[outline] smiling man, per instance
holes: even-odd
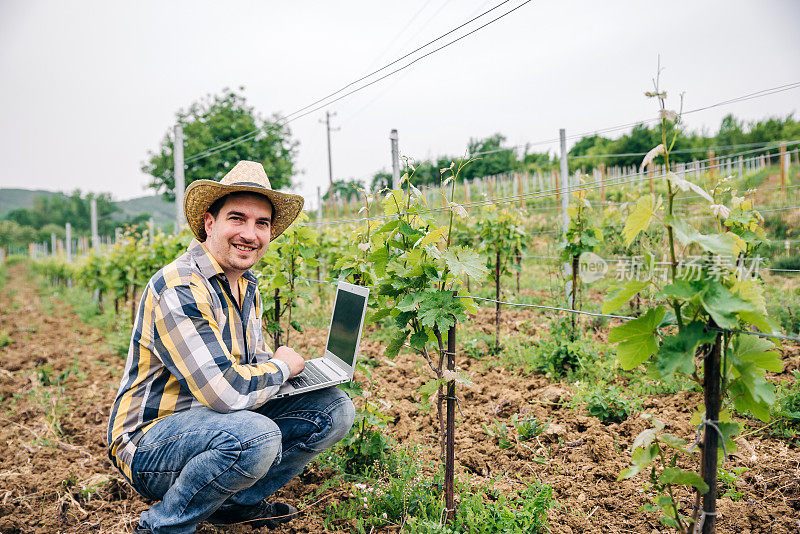
[[[273,528],[297,515],[297,510],[289,504],[265,500],[303,470],[311,459],[343,438],[353,424],[353,404],[341,390],[330,388],[281,399],[270,400],[284,382],[304,369],[304,359],[290,347],[280,346],[272,353],[266,348],[261,325],[261,300],[252,268],[263,256],[269,244],[295,220],[303,205],[302,197],[272,190],[262,164],[242,160],[221,181],[199,180],[189,184],[184,201],[184,213],[195,238],[185,253],[151,277],[139,305],[122,382],[112,408],[108,431],[109,457],[140,495],[158,502],[142,513],[136,533],[192,533],[203,519],[215,524],[247,523],[252,526]]]

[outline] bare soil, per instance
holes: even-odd
[[[105,435],[108,414],[125,361],[104,349],[103,333],[80,322],[72,311],[58,303],[56,315],[49,315],[24,265],[10,267],[8,281],[0,292],[0,331],[13,341],[0,349],[0,533],[37,533],[130,532],[149,503],[134,492],[112,468],[106,454]],[[566,406],[575,388],[539,375],[523,376],[486,359],[471,361],[460,355],[457,363],[471,376],[474,386],[464,390],[456,436],[457,476],[477,486],[493,480],[501,492],[521,489],[532,479],[552,485],[556,502],[548,514],[552,533],[666,533],[654,514],[638,511],[650,499],[643,493],[644,476],[617,483],[618,472],[629,465],[631,443],[637,434],[651,425],[639,412],[622,423],[608,425]],[[726,468],[746,467],[735,486],[745,497],[735,502],[725,497],[718,501],[718,533],[800,533],[800,451],[795,444],[776,439],[759,423],[748,421],[746,433]],[[422,443],[432,459],[437,453],[438,424],[434,413],[420,412],[418,387],[426,377],[426,367],[419,357],[401,354],[392,362],[383,357],[384,347],[368,334],[360,352],[377,360],[371,392],[387,403],[391,434],[400,444]],[[692,442],[695,431],[689,420],[698,400],[696,392],[642,398],[642,411],[668,423],[671,432]],[[545,432],[537,439],[504,451],[483,431],[483,424],[508,420],[516,413],[551,422]],[[277,532],[292,533],[325,532],[321,514],[326,503],[348,496],[347,487],[326,491],[303,509],[303,515]],[[315,492],[330,474],[313,467],[282,490],[280,497],[298,505]],[[504,312],[503,336],[519,335],[520,326],[543,324],[542,313],[523,311]],[[309,328],[296,348],[310,354],[322,349],[325,331]],[[787,370],[770,380],[792,380],[789,371],[800,367],[800,347],[788,345],[783,348]],[[483,309],[469,326],[492,334],[494,309]],[[224,531],[203,523],[197,532],[215,533]],[[239,526],[224,532],[252,532],[251,527]],[[398,532],[396,526],[382,532]]]

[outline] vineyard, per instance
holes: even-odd
[[[322,454],[279,495],[302,509],[302,517],[282,527],[282,532],[588,532],[796,532],[800,527],[800,240],[799,173],[789,151],[771,166],[767,149],[690,164],[670,163],[670,115],[663,113],[663,142],[643,157],[642,168],[577,172],[565,190],[556,173],[493,177],[469,184],[459,178],[469,159],[442,168],[439,188],[417,188],[411,166],[395,189],[363,193],[358,205],[335,206],[318,219],[307,213],[275,241],[256,269],[264,302],[263,326],[274,345],[286,344],[311,357],[323,351],[334,283],[340,279],[372,288],[356,381],[344,387],[359,410],[352,433],[333,450]],[[130,233],[69,263],[59,256],[8,257],[0,267],[0,400],[4,454],[0,460],[0,532],[128,532],[148,504],[122,481],[107,459],[104,438],[108,414],[121,375],[138,298],[151,275],[185,250],[191,236],[186,230],[178,235]],[[223,532],[204,523],[198,532]]]

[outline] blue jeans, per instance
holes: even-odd
[[[203,407],[172,414],[158,422],[145,433],[137,448],[132,464],[132,486],[146,498],[160,501],[141,514],[140,524],[156,533],[193,533],[198,523],[218,509],[238,505],[251,506],[268,497],[301,472],[309,461],[347,435],[355,418],[353,403],[342,390],[329,388],[270,401],[258,409],[221,413]]]

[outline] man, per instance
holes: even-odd
[[[136,490],[146,498],[160,501],[142,513],[136,533],[192,533],[203,519],[219,525],[241,522],[272,528],[298,514],[291,505],[264,500],[299,473],[311,459],[343,438],[352,426],[355,408],[343,391],[331,388],[277,400],[269,400],[284,382],[304,369],[304,359],[292,349],[281,345],[273,354],[266,349],[261,326],[262,307],[255,276],[249,269],[262,258],[271,240],[279,236],[296,218],[303,206],[303,197],[273,191],[260,163],[241,161],[221,181],[197,180],[185,190],[184,213],[195,238],[185,253],[151,277],[139,305],[122,382],[111,412],[108,432],[109,458]]]

